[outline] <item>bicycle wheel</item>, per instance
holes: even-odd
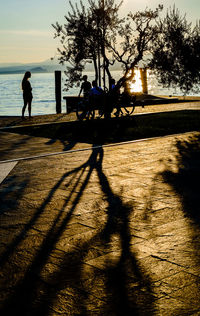
[[[86,117],[87,113],[86,105],[81,101],[77,104],[76,114],[79,121],[80,119],[81,121]]]
[[[129,99],[126,100],[129,102],[125,103],[125,104],[123,108],[125,110],[123,111],[126,115],[130,115],[134,112],[135,108],[135,104],[136,98],[133,94],[133,96],[130,96]]]
[[[89,120],[94,119],[95,115],[95,111],[92,109],[90,109],[87,111],[86,112],[85,118]]]
[[[124,109],[124,113],[125,111],[126,115],[130,115],[134,112],[135,108],[135,104],[134,103],[132,104],[128,105],[130,106],[125,106]]]
[[[134,108],[130,105],[126,106],[128,105],[123,105],[122,107],[121,105],[120,111],[117,113],[118,115],[115,114],[115,116],[119,117],[120,116],[128,116],[132,114],[134,110],[135,106]]]

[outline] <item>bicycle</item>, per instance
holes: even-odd
[[[94,119],[95,115],[95,111],[92,106],[92,105],[89,101],[89,99],[83,99],[78,102],[76,110],[77,119],[81,121],[85,119],[87,120]]]
[[[117,111],[113,114],[117,117],[122,116],[126,116],[130,115],[134,112],[136,99],[135,95],[130,95],[123,93],[118,95],[113,96],[112,94],[106,93],[105,95],[96,98],[91,100],[92,99],[84,99],[78,102],[76,113],[78,120],[82,120],[81,121],[85,119],[90,120],[95,118],[95,110],[98,110],[99,113],[98,118],[102,118],[104,115],[104,118],[110,118],[112,112],[115,107]]]
[[[117,109],[115,113],[113,114],[117,117],[122,116],[127,116],[131,115],[134,111],[135,110],[136,96],[134,95],[130,95],[125,93],[121,93],[123,94],[120,94],[118,102],[116,107]]]

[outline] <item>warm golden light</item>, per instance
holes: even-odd
[[[142,92],[142,83],[141,78],[140,71],[139,69],[135,69],[134,73],[135,72],[134,82],[131,82],[130,85],[130,91],[131,93],[138,92]]]

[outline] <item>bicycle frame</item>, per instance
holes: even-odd
[[[90,98],[84,99],[78,103],[76,113],[77,117],[79,120],[90,119],[94,119],[95,117],[95,110],[98,110],[98,118],[100,118],[104,116],[104,118],[110,118],[112,113],[115,108],[117,110],[114,114],[116,117],[123,116],[131,115],[134,111],[135,107],[135,103],[136,97],[134,96],[122,94],[118,95],[116,99],[112,94],[107,93],[99,97],[95,95],[95,98]]]

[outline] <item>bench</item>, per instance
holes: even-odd
[[[63,98],[66,102],[66,112],[67,114],[71,112],[76,110],[77,106],[77,103],[84,97],[72,96],[64,96]]]
[[[81,95],[80,97],[76,96],[64,96],[63,98],[66,102],[66,113],[68,114],[74,111],[76,111],[78,102],[84,98]],[[94,105],[95,110],[98,110],[100,108],[100,104],[97,104],[100,102],[94,102],[95,106]],[[129,107],[129,105],[126,105],[126,107]],[[100,99],[99,100],[99,101],[103,99],[102,98]],[[122,107],[124,107],[123,104]],[[116,108],[115,105],[114,108]]]

